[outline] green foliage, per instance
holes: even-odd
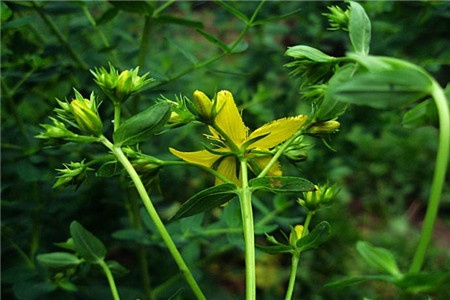
[[[88,262],[93,263],[97,263],[103,260],[107,252],[105,247],[103,243],[96,237],[90,232],[85,229],[82,225],[75,221],[73,221],[70,226],[70,232],[73,240],[74,246],[75,251],[84,259]]]
[[[275,193],[297,193],[301,192],[310,191],[314,189],[314,184],[307,180],[303,178],[288,176],[281,177],[275,176],[266,176],[264,177],[251,179],[249,182],[249,186],[254,190],[259,190],[259,189]]]

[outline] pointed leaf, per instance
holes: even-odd
[[[306,251],[311,249],[318,248],[322,244],[327,241],[331,233],[331,226],[327,221],[323,221],[317,225],[310,233],[298,240],[296,244],[297,248],[301,251]]]
[[[205,211],[219,206],[226,203],[231,200],[236,196],[236,185],[228,183],[211,187],[200,192],[195,195],[186,201],[171,219],[171,220],[175,220],[200,213]]]
[[[118,164],[117,162],[113,161],[112,162],[108,162],[104,163],[98,170],[97,169],[96,176],[101,177],[112,177],[119,174],[122,170],[122,169]]]
[[[217,38],[200,29],[196,29],[196,31],[206,38],[207,40],[221,48],[225,53],[229,53],[230,52],[230,48],[223,42]]]
[[[351,9],[350,11],[349,30],[350,41],[351,41],[354,51],[358,53],[367,55],[369,52],[370,43],[371,35],[371,22],[364,9],[360,4],[356,2],[350,1],[350,5]]]
[[[128,269],[116,261],[112,260],[113,261],[108,261],[107,264],[111,271],[115,276],[120,277],[124,276],[130,272]]]
[[[285,55],[298,59],[303,59],[305,58],[312,61],[322,63],[329,63],[334,61],[335,59],[334,57],[330,56],[315,48],[303,45],[299,45],[297,46],[289,47],[287,51],[286,50]]]
[[[105,24],[113,20],[117,15],[119,11],[116,7],[112,7],[103,13],[96,21],[96,25],[99,26],[103,24]]]
[[[357,241],[356,247],[358,252],[368,264],[374,267],[383,272],[385,272],[397,277],[402,276],[399,270],[393,254],[388,250],[384,248],[379,247],[375,247],[369,243],[362,241]]]
[[[256,248],[266,253],[271,254],[290,253],[291,253],[294,251],[292,247],[287,245],[279,245],[271,246],[255,245]]]
[[[403,289],[410,293],[428,293],[440,290],[450,289],[450,272],[434,273],[430,273],[420,272],[422,273],[410,274],[406,274],[403,278],[398,281],[397,285]]]
[[[422,98],[429,93],[431,86],[431,80],[424,74],[416,70],[408,69],[396,69],[372,73],[365,73],[356,75],[349,81],[336,85],[330,84],[328,91],[332,97],[340,101],[353,104],[370,106],[376,108],[396,108],[410,104]]]
[[[297,9],[293,11],[282,15],[269,18],[261,20],[255,21],[252,24],[252,26],[263,25],[265,24],[274,22],[285,19],[297,14],[301,11],[301,9]]]
[[[163,14],[153,19],[157,22],[165,24],[168,23],[180,25],[187,26],[187,27],[200,28],[200,29],[204,27],[203,23],[198,21],[181,18],[172,16],[172,15]]]
[[[68,238],[66,242],[56,243],[53,244],[61,248],[69,250],[75,251],[73,239],[72,238]]]
[[[241,12],[240,11],[224,1],[217,1],[217,3],[235,16],[240,19],[246,23],[248,23],[249,20],[246,15]]]
[[[347,278],[326,284],[325,287],[329,288],[332,287],[339,287],[352,285],[357,284],[368,281],[374,280],[385,281],[394,283],[396,280],[393,276],[387,275],[361,275],[363,276],[358,276]]]
[[[84,228],[81,224],[76,221],[73,221],[70,226],[70,232],[74,242],[74,247],[77,253],[88,262],[92,263],[96,263],[103,260],[107,252],[105,247],[101,241],[95,236],[90,232]]]
[[[249,186],[254,190],[260,190],[258,189],[269,191],[275,193],[294,193],[301,192],[310,191],[314,190],[314,184],[304,178],[284,176],[266,176],[264,177],[251,179],[249,182]]]
[[[120,126],[113,135],[113,139],[116,146],[123,145],[132,145],[146,140],[151,136],[166,123],[170,116],[170,104],[166,103],[159,103],[152,106],[127,120],[123,123]]]
[[[79,264],[83,261],[80,259],[75,255],[70,253],[64,252],[52,252],[54,253],[49,253],[37,255],[37,259],[40,264],[46,267],[51,268],[62,268],[74,266]]]

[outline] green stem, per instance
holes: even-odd
[[[449,160],[450,136],[450,124],[449,109],[444,92],[437,82],[433,81],[433,85],[431,94],[436,104],[439,118],[439,143],[436,160],[434,174],[426,213],[422,227],[422,230],[418,245],[409,270],[410,273],[415,273],[419,272],[423,264],[428,246],[431,240],[434,226],[438,211],[442,190],[445,180],[445,176]]]
[[[79,55],[75,52],[73,48],[68,42],[51,18],[42,10],[42,8],[33,1],[31,2],[34,8],[43,20],[45,24],[49,27],[50,31],[56,36],[59,41],[69,54],[72,58],[82,69],[87,70],[89,69],[88,65],[83,61]]]
[[[114,278],[109,267],[108,266],[102,259],[99,263],[99,264],[102,268],[108,280],[108,281],[112,295],[114,300],[120,300],[120,297],[115,283]]]
[[[296,277],[298,266],[299,261],[300,253],[296,251],[292,254],[291,263],[291,267],[289,281],[288,287],[286,293],[285,300],[290,300],[292,297],[293,292],[296,279]]]
[[[155,9],[153,13],[153,17],[156,17],[163,11],[175,2],[175,0],[169,0],[164,3],[159,7]]]
[[[279,158],[284,152],[289,145],[299,136],[304,132],[300,129],[298,132],[285,141],[281,147],[279,148],[270,161],[260,173],[257,177],[258,178],[264,177],[269,171],[273,165],[277,162]]]
[[[174,165],[193,166],[201,169],[208,172],[221,180],[225,183],[234,183],[220,173],[212,169],[202,165],[189,163],[184,161],[162,161],[160,162],[163,166],[168,165],[166,166]]]
[[[120,125],[121,111],[121,104],[119,103],[115,103],[114,106],[114,132],[118,129]]]
[[[145,63],[146,57],[148,53],[148,48],[150,37],[151,23],[152,19],[151,16],[146,16],[145,19],[143,31],[141,41],[138,58],[138,65],[142,70],[145,66]]]
[[[145,188],[145,187],[136,171],[133,167],[128,159],[123,152],[121,148],[113,145],[110,141],[103,137],[101,142],[108,148],[109,148],[121,163],[129,175],[133,182],[149,215],[167,247],[178,266],[180,271],[183,275],[190,286],[197,299],[206,299],[194,278],[190,270],[184,261],[174,242],[173,241],[160,218]]]
[[[240,192],[241,212],[244,235],[245,249],[246,284],[246,300],[256,300],[256,289],[255,266],[255,254],[254,231],[253,216],[251,198],[251,191],[248,185],[248,172],[246,159],[241,159],[240,162],[242,181],[242,186]]]
[[[286,293],[285,300],[291,300],[293,294],[296,278],[301,251],[295,251],[292,255],[291,264],[291,268],[288,286]],[[305,221],[304,220],[303,230],[300,238],[301,238],[308,234],[308,230],[312,217],[314,214],[314,212],[308,212]]]

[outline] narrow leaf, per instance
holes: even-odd
[[[333,282],[327,284],[324,286],[328,288],[335,287],[339,287],[352,285],[357,284],[368,281],[374,280],[391,282],[395,282],[396,280],[395,278],[389,275],[361,275],[363,276],[358,276],[347,278]]]
[[[211,35],[200,29],[196,29],[196,31],[206,38],[207,40],[221,48],[225,53],[229,53],[230,52],[230,48],[223,42],[217,38]]]
[[[125,267],[116,261],[112,260],[113,261],[108,261],[107,264],[111,271],[115,276],[120,277],[127,275],[130,271]]]
[[[132,13],[136,13],[142,15],[152,15],[154,10],[152,5],[149,2],[145,1],[115,1],[117,0],[112,1],[110,0],[109,3],[111,4],[116,8],[120,10]]]
[[[101,241],[95,236],[90,232],[84,228],[81,224],[76,221],[73,221],[70,226],[70,232],[74,242],[74,247],[77,253],[82,257],[88,262],[92,263],[96,263],[104,259],[107,252],[105,247]]]
[[[43,266],[51,268],[63,268],[73,266],[80,264],[83,261],[80,259],[75,255],[70,253],[62,252],[52,252],[54,253],[49,253],[37,255],[37,259],[39,263]]]
[[[366,55],[369,53],[370,42],[371,36],[371,22],[364,9],[360,4],[356,2],[350,1],[350,5],[351,9],[350,11],[349,30],[349,34],[352,45],[355,52]]]
[[[256,248],[266,253],[271,254],[290,253],[291,253],[294,251],[292,247],[291,246],[283,245],[267,246],[259,245],[255,245]]]
[[[338,85],[330,85],[328,91],[332,97],[340,101],[353,104],[370,106],[376,108],[396,108],[410,104],[424,97],[430,91],[431,83],[430,79],[424,74],[416,70],[408,69],[395,69],[373,73],[365,73],[354,76],[351,80]]]
[[[171,15],[163,14],[161,15],[160,15],[156,18],[154,18],[155,21],[164,24],[168,24],[166,23],[181,25],[194,28],[200,28],[200,29],[204,27],[203,23],[198,21],[175,17]]]
[[[303,59],[305,58],[312,61],[322,63],[329,63],[334,61],[335,59],[334,57],[330,56],[315,48],[303,45],[296,45],[298,46],[289,47],[287,51],[286,50],[285,55],[298,59]]]
[[[167,40],[179,50],[192,64],[194,64],[198,63],[198,59],[188,50],[183,46],[176,42],[174,39],[167,37]]]
[[[241,12],[237,9],[227,3],[223,1],[217,1],[218,4],[231,13],[235,16],[240,19],[246,23],[248,23],[249,20],[246,15]]]
[[[316,226],[311,232],[297,241],[297,248],[301,250],[301,251],[305,251],[319,247],[322,244],[326,241],[327,241],[331,233],[331,228],[330,224],[326,221],[323,221],[317,225]]]
[[[297,14],[301,11],[301,9],[297,9],[289,13],[287,13],[282,15],[269,18],[261,20],[256,21],[252,23],[252,26],[264,25],[265,24],[274,22],[288,18]]]
[[[171,220],[175,220],[186,217],[194,215],[219,206],[226,203],[231,200],[235,197],[236,189],[236,185],[228,183],[211,187],[200,192],[195,195],[186,201],[171,219]]]
[[[421,273],[410,274],[406,274],[403,278],[398,281],[397,285],[408,292],[413,293],[428,293],[433,292],[439,290],[445,290],[450,288],[450,272],[434,273],[419,272]]]
[[[375,247],[369,243],[362,241],[357,241],[356,247],[358,252],[368,264],[374,267],[383,272],[385,272],[397,277],[401,275],[394,257],[392,253],[388,250],[384,248],[379,247]]]
[[[72,238],[68,238],[66,242],[56,243],[53,244],[61,248],[73,251],[75,251],[73,239]]]
[[[152,106],[122,123],[113,136],[113,138],[115,145],[132,145],[144,141],[154,134],[159,129],[166,123],[170,116],[170,105],[167,103],[159,103]]]
[[[275,193],[294,193],[301,192],[310,191],[314,190],[314,184],[304,178],[284,176],[266,176],[264,177],[251,179],[249,182],[249,186],[254,190],[260,190],[258,189],[269,191]]]
[[[98,26],[109,23],[111,21],[118,15],[119,11],[116,7],[112,7],[103,13],[96,21],[96,25]]]

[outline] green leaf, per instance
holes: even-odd
[[[67,279],[61,279],[63,280],[59,280],[56,282],[58,286],[62,289],[66,291],[73,292],[78,291],[78,287]]]
[[[351,9],[350,11],[349,30],[349,35],[351,43],[355,52],[366,55],[369,53],[370,42],[371,36],[371,22],[364,9],[360,4],[356,2],[350,1],[350,5]]]
[[[66,242],[56,243],[53,244],[61,248],[73,251],[75,251],[73,239],[72,238],[68,238]]]
[[[294,251],[292,247],[287,245],[279,245],[271,246],[255,245],[256,248],[268,254],[274,254],[287,253],[291,253]]]
[[[152,5],[149,2],[145,1],[114,1],[109,1],[110,5],[111,4],[116,8],[120,10],[132,13],[136,13],[142,15],[152,15],[154,10]]]
[[[180,51],[192,64],[194,64],[198,63],[198,59],[188,50],[183,46],[178,43],[173,39],[168,37],[165,38]]]
[[[229,53],[230,52],[230,48],[223,42],[217,38],[200,29],[196,29],[196,31],[206,38],[207,40],[221,48],[225,53]]]
[[[255,225],[255,226],[254,230],[255,234],[262,234],[274,231],[275,230],[279,227],[278,226],[277,224],[272,224],[270,225]]]
[[[406,291],[410,293],[426,293],[433,292],[439,290],[445,290],[450,288],[450,272],[434,273],[430,273],[420,272],[422,273],[410,274],[405,274],[403,278],[398,281],[397,285]]]
[[[83,260],[79,259],[76,255],[70,253],[62,252],[52,252],[54,253],[49,253],[37,255],[37,259],[40,264],[46,267],[51,268],[63,268],[77,265],[83,262],[81,261]]]
[[[12,16],[12,12],[11,10],[6,3],[2,2],[0,2],[1,9],[0,12],[2,25],[4,24],[2,23],[6,21]]]
[[[148,245],[150,242],[148,235],[144,230],[140,229],[128,228],[129,229],[124,229],[116,231],[112,233],[112,237],[116,239],[130,241]]]
[[[175,220],[200,213],[213,208],[217,207],[230,201],[235,197],[236,189],[236,185],[228,183],[211,187],[200,192],[193,196],[184,203],[181,207],[171,219],[171,220]]]
[[[96,21],[96,25],[98,26],[109,23],[111,21],[116,17],[119,11],[120,10],[115,7],[112,7],[103,13]]]
[[[286,50],[285,55],[292,57],[296,59],[303,59],[305,58],[312,61],[322,63],[329,63],[334,61],[335,59],[334,57],[330,56],[315,48],[303,45],[296,45],[298,46],[289,47],[287,51]]]
[[[328,91],[331,96],[340,101],[353,104],[370,106],[376,108],[389,108],[391,109],[410,104],[422,98],[430,92],[431,84],[431,80],[424,74],[418,70],[408,69],[395,69],[373,73],[364,73],[356,75],[349,81],[339,84],[329,84]]]
[[[326,241],[327,241],[331,233],[331,226],[327,221],[323,221],[317,225],[311,232],[297,241],[296,245],[299,250],[303,252],[308,250],[313,249],[318,247]]]
[[[232,6],[227,3],[223,1],[216,1],[217,3],[235,16],[240,19],[246,23],[248,23],[249,20],[247,16]]]
[[[259,190],[259,189],[276,193],[294,193],[301,192],[310,191],[314,190],[314,184],[304,178],[284,176],[266,176],[264,177],[251,179],[249,182],[249,186],[254,190]]]
[[[122,277],[128,274],[130,271],[125,267],[116,261],[112,260],[113,261],[107,261],[106,263],[107,265],[110,269],[113,274],[118,277]]]
[[[330,288],[346,286],[357,284],[368,281],[374,280],[392,282],[393,284],[396,280],[393,276],[387,275],[360,275],[362,276],[358,276],[347,278],[333,282],[326,284],[325,287]]]
[[[159,103],[152,106],[127,120],[123,123],[120,126],[113,134],[113,139],[116,146],[124,145],[132,145],[144,141],[154,134],[159,129],[166,123],[170,116],[170,104],[166,103]]]
[[[390,251],[384,248],[379,247],[375,247],[369,243],[362,241],[358,241],[356,245],[357,251],[368,264],[374,267],[383,272],[385,272],[397,277],[401,276],[401,273],[398,268],[397,264],[393,255]]]
[[[122,169],[118,164],[117,162],[113,161],[109,162],[104,163],[98,170],[97,169],[96,176],[101,177],[106,177],[104,178],[112,177],[119,174],[122,170]]]
[[[301,11],[301,9],[297,9],[289,13],[278,16],[273,17],[261,20],[255,21],[252,24],[252,26],[264,25],[265,24],[274,22],[285,19],[297,14]]]
[[[171,15],[163,14],[161,15],[160,15],[156,18],[154,18],[155,21],[164,24],[168,24],[166,23],[181,25],[194,28],[198,28],[200,29],[204,27],[203,23],[198,21],[190,20],[188,19],[175,17]]]
[[[414,128],[431,125],[438,127],[439,122],[438,121],[437,109],[434,103],[431,99],[429,99],[415,106],[411,109],[406,112],[403,116],[402,125],[407,128]]]
[[[90,232],[84,228],[81,224],[76,221],[73,221],[70,226],[70,232],[74,242],[74,247],[77,253],[88,262],[93,263],[99,262],[103,260],[107,252],[105,247],[101,241],[95,236]]]

